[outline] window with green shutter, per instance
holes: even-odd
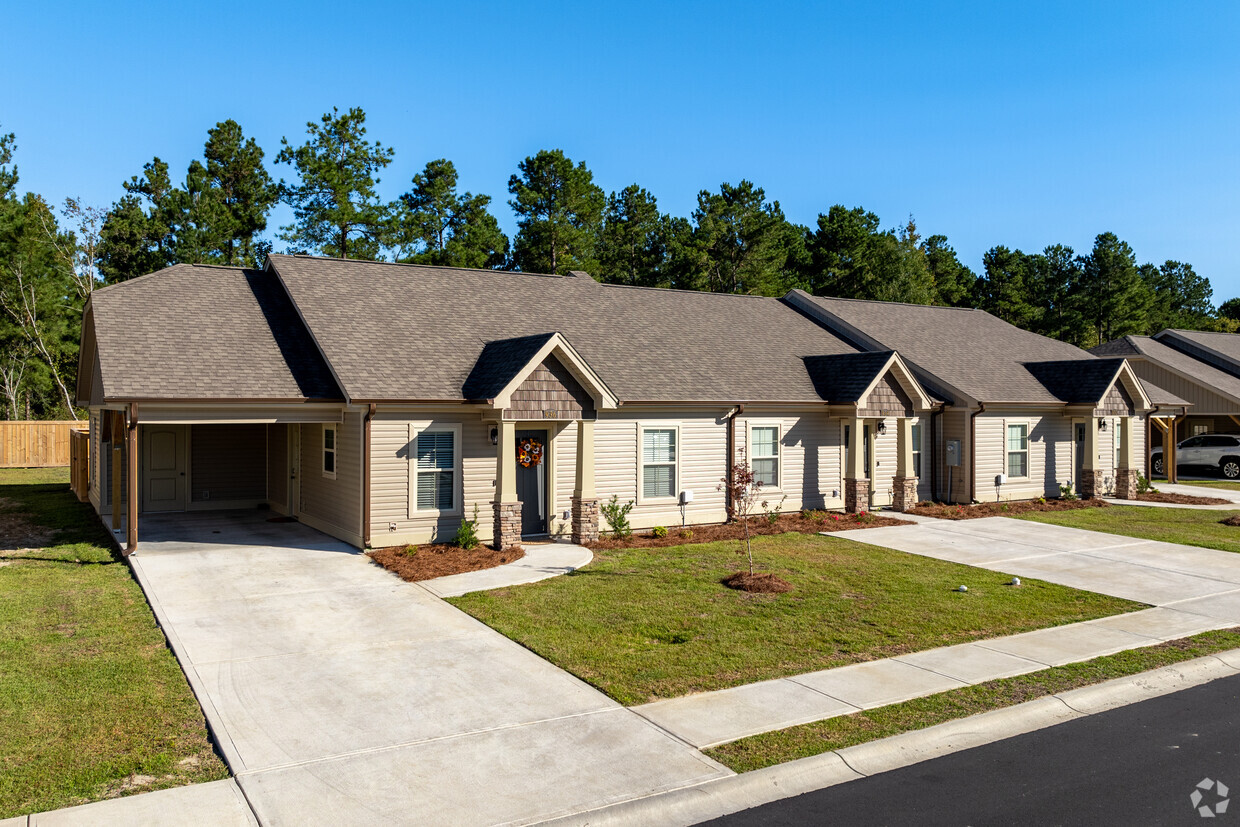
[[[455,432],[449,431],[424,431],[418,434],[416,442],[416,470],[417,478],[416,507],[418,511],[449,511],[454,509],[456,462]]]
[[[667,429],[642,429],[642,498],[672,497],[676,496],[677,469],[677,430],[673,428]]]

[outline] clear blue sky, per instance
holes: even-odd
[[[234,117],[274,158],[282,135],[300,143],[306,122],[334,106],[365,108],[371,136],[397,149],[380,189],[394,198],[429,159],[447,157],[457,164],[465,188],[492,195],[501,224],[513,231],[505,184],[521,157],[557,146],[588,165],[608,192],[636,181],[654,193],[664,211],[688,215],[699,190],[748,178],[764,188],[793,221],[810,224],[834,203],[865,206],[892,227],[914,214],[923,233],[943,233],[976,271],[984,251],[997,243],[1032,251],[1059,242],[1087,252],[1097,232],[1114,231],[1133,246],[1140,261],[1186,260],[1215,284],[1215,302],[1240,294],[1240,48],[1240,3],[1086,2],[1066,3],[368,3],[10,3],[0,40],[0,130],[16,132],[22,185],[59,202],[68,194],[105,206],[121,195],[121,183],[158,154],[181,175],[216,121]]]

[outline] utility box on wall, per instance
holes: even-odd
[[[948,467],[959,467],[961,464],[961,441],[958,439],[946,439],[945,456],[945,462]]]

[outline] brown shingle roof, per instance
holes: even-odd
[[[1145,336],[1127,336],[1094,348],[1091,352],[1101,356],[1118,356],[1144,358],[1182,375],[1210,390],[1240,402],[1240,378],[1153,338]],[[1151,399],[1155,404],[1170,405],[1183,405],[1184,401],[1170,392],[1160,388],[1158,394],[1151,393]],[[1143,382],[1149,388],[1153,383]]]
[[[464,386],[487,344],[555,331],[564,335],[621,401],[741,402],[746,401],[822,401],[804,365],[807,357],[858,351],[786,305],[781,299],[601,285],[592,279],[277,255],[268,262],[280,277],[352,400],[462,400]]]
[[[807,302],[827,313],[834,330],[861,339],[859,343],[869,347],[896,350],[909,365],[920,372],[928,386],[948,393],[954,388],[978,401],[990,403],[1058,403],[1067,402],[1049,388],[1029,369],[1028,364],[1095,360],[1093,355],[1072,345],[1018,328],[980,310],[820,297],[815,297],[798,290],[788,297],[795,302]],[[1065,364],[1056,374],[1059,380],[1073,371]]]
[[[1211,364],[1223,371],[1240,377],[1240,335],[1214,332],[1167,329],[1156,334],[1154,338],[1163,344],[1182,351],[1200,360]]]
[[[95,291],[90,299],[104,392],[108,400],[156,399],[267,400],[342,399],[341,393],[284,291],[271,274],[246,269],[196,265],[176,265],[157,272]]]

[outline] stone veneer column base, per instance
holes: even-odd
[[[1133,500],[1137,498],[1139,470],[1133,469],[1119,469],[1116,472],[1115,495],[1119,499]]]
[[[844,489],[845,511],[852,513],[863,511],[868,511],[870,507],[869,499],[870,489],[868,477],[857,479],[844,479]]]
[[[1101,497],[1106,494],[1105,477],[1105,472],[1100,470],[1083,470],[1079,485],[1079,489],[1078,493],[1081,498],[1086,499],[1097,497]]]
[[[893,477],[893,500],[892,509],[897,512],[906,512],[917,505],[918,477]]]
[[[585,498],[571,497],[572,524],[571,529],[572,542],[579,544],[584,544],[598,541],[600,535],[599,528],[599,507],[597,498]]]
[[[494,522],[493,547],[498,550],[503,550],[517,546],[521,544],[522,516],[522,506],[521,502],[509,503],[493,502]]]

